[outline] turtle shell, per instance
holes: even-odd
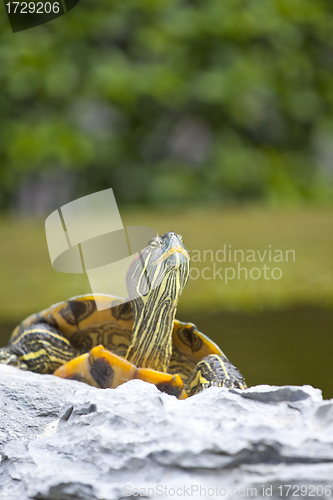
[[[48,308],[25,319],[16,327],[11,336],[10,343],[16,339],[24,329],[35,323],[46,323],[58,329],[77,351],[79,355],[87,352],[94,347],[101,344],[107,349],[120,356],[125,357],[131,341],[133,322],[132,304],[121,298],[107,295],[88,295],[74,297],[65,302],[55,304]],[[197,363],[206,356],[212,354],[218,354],[226,357],[219,347],[205,335],[197,330],[195,325],[174,320],[172,337],[173,343],[173,349],[168,372],[172,374],[179,374],[185,383],[189,380]],[[107,302],[108,307],[99,311],[96,302],[102,305]]]

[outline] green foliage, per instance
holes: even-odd
[[[228,198],[295,199],[319,199],[333,194],[333,5],[331,0],[190,0],[151,0],[118,2],[110,0],[81,0],[77,7],[68,14],[40,27],[13,34],[6,16],[0,16],[0,63],[0,190],[7,196],[14,191],[18,180],[24,173],[53,168],[78,170],[81,191],[86,192],[113,186],[118,199],[127,202],[161,203],[166,201],[219,200]]]

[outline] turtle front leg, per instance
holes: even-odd
[[[244,378],[235,366],[226,358],[220,355],[209,355],[204,358],[196,365],[193,374],[189,383],[188,396],[191,396],[198,393],[211,386],[231,388],[246,389],[247,387]]]
[[[183,390],[183,381],[179,375],[173,375],[156,371],[148,368],[138,368],[127,360],[108,351],[101,344],[90,351],[80,356],[59,367],[53,374],[63,378],[78,380],[99,388],[115,388],[124,383],[132,379],[140,379],[155,384],[158,389],[169,394],[175,395],[176,397],[185,398],[186,394]]]

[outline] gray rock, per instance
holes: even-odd
[[[70,381],[47,375],[40,375],[0,365],[0,457],[0,498],[48,500],[151,498],[222,498],[227,497],[286,498],[289,484],[288,498],[297,492],[301,498],[330,498],[333,491],[333,401],[323,401],[320,390],[310,386],[296,387],[257,386],[244,391],[213,387],[184,401],[160,392],[154,386],[138,380],[131,381],[115,389],[97,389],[75,381]],[[303,493],[296,489],[302,485]]]

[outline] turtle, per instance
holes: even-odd
[[[187,323],[174,319],[179,298],[189,278],[190,258],[180,234],[168,232],[163,235],[152,238],[130,265],[125,279],[129,297],[125,299],[104,294],[89,294],[77,296],[56,304],[23,320],[14,330],[6,347],[0,349],[0,363],[39,373],[50,373],[63,378],[78,380],[99,388],[115,388],[127,381],[136,378],[156,385],[159,390],[182,399],[198,393],[211,386],[246,389],[246,384],[242,375],[215,343],[197,329],[193,323]]]

